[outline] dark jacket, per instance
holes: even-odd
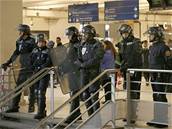
[[[148,69],[149,67],[149,59],[148,61],[149,53],[149,49],[147,48],[143,48],[142,51],[142,58],[143,68]]]
[[[100,70],[100,68],[101,60],[103,59],[104,51],[102,44],[97,40],[94,39],[88,43],[87,42],[83,43],[80,47],[80,65],[79,65],[81,68],[89,70],[89,69],[92,70]]]
[[[140,39],[136,38],[133,36],[131,36],[131,37],[127,39],[129,40],[123,40],[116,45],[119,49],[119,54],[121,62],[121,68],[120,66],[121,71],[125,72],[128,68],[141,68],[142,64],[141,56],[142,52],[141,42]]]
[[[33,50],[31,56],[31,60],[32,68],[34,72],[38,72],[38,71],[47,67],[50,67],[51,65],[51,61],[49,53],[49,50],[46,46],[41,48],[38,47]]]
[[[35,39],[29,36],[25,39],[19,38],[16,42],[16,48],[9,60],[6,62],[9,64],[16,60],[16,59],[20,54],[20,60],[21,68],[27,69],[30,68],[30,55],[33,50],[36,46]]]
[[[152,69],[165,69],[166,65],[166,59],[165,52],[169,50],[170,50],[168,46],[166,45],[165,45],[164,41],[157,41],[159,42],[155,42],[151,45],[153,46],[150,46],[149,51],[149,68]]]

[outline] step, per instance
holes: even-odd
[[[31,114],[19,112],[14,112],[16,113],[1,113],[1,116],[11,118],[20,119],[18,120],[22,120],[26,121],[24,120],[34,122],[39,122],[39,120],[35,119],[34,120],[34,115],[36,114]]]
[[[27,124],[19,122],[14,121],[4,120],[0,119],[0,129],[8,129],[6,128],[11,129],[31,129],[35,127],[36,126],[36,122],[35,124]]]

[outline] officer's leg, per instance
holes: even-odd
[[[85,104],[85,105],[87,109],[90,108],[89,111],[88,109],[88,114],[89,116],[92,115],[93,111],[93,110],[94,109],[89,107],[92,105],[92,102],[90,98]],[[82,99],[83,101],[87,100],[90,96],[90,93],[88,89],[86,90],[82,93]]]
[[[15,97],[12,102],[12,107],[8,110],[5,112],[18,112],[19,110],[19,104],[21,96],[21,93]],[[20,71],[16,84],[16,85],[15,89],[17,87],[25,81],[26,79],[25,75],[21,72],[23,71]],[[20,88],[19,90],[21,90]]]
[[[164,94],[158,93],[158,100],[156,101],[161,102],[165,102],[163,103],[158,103],[156,104],[155,102],[154,109],[154,114],[155,112],[154,118],[155,118],[157,122],[163,123],[167,123],[165,124],[169,123],[167,122],[168,118],[168,104],[166,103],[167,101],[166,94]],[[165,93],[166,87],[166,85],[158,85],[156,86],[157,88],[157,92],[160,92]],[[165,79],[163,74],[160,74],[157,79],[157,82],[161,82],[162,83],[166,81],[163,81],[167,79]]]
[[[131,77],[131,81],[137,81],[140,83],[134,83],[136,82],[131,83],[131,90],[135,90],[132,92],[131,93],[131,99],[140,99],[140,93],[141,79],[141,72],[136,72],[138,73],[133,73],[135,74]]]
[[[93,97],[91,99],[92,105],[95,104],[92,108],[93,110],[94,113],[97,109],[101,108],[100,107],[100,102],[98,101],[99,97],[99,93],[98,93]],[[95,92],[91,93],[91,94],[95,94],[93,93]]]
[[[106,95],[105,95],[105,103],[106,101],[111,100],[111,93],[108,93],[109,91],[111,91],[111,84],[109,84],[104,87],[105,93]],[[104,86],[107,83],[111,82],[111,79],[108,76],[105,76],[105,78],[103,79],[103,81],[102,81],[102,86]],[[106,94],[107,93],[107,94]]]
[[[163,123],[163,122],[167,123],[168,107],[167,105],[162,104],[158,103],[154,103],[154,117],[152,121],[147,123],[147,124],[151,126],[162,127],[167,127],[167,125],[162,124],[158,124],[154,122],[158,122]],[[167,102],[166,96],[163,95],[158,93],[153,93],[153,100],[157,102],[159,101],[159,102],[163,100],[163,101]],[[162,76],[158,73],[153,73],[151,76],[151,82],[163,82],[163,80]],[[165,87],[164,85],[152,84],[152,88],[153,92],[159,92],[163,91],[161,92],[165,91]]]
[[[70,113],[74,111],[75,109],[79,107],[80,103],[80,99],[81,98],[77,97],[71,102],[70,109]],[[69,116],[67,120],[64,122],[69,123],[70,123],[79,116],[81,115],[80,109],[79,109],[77,110],[73,113],[73,114]],[[70,97],[74,96],[78,91],[72,91],[70,95]],[[81,117],[78,119],[83,119]]]
[[[135,90],[131,92],[131,99],[140,99],[140,94],[141,79],[141,72],[136,72],[138,73],[133,73],[135,74],[131,77],[131,81],[136,81],[140,82],[140,83],[131,83],[131,90]],[[137,119],[137,111],[138,103],[134,101],[132,101],[132,107],[131,108],[132,112],[131,110],[132,114],[132,120],[131,122],[135,122],[134,121],[132,121]]]
[[[29,105],[28,110],[29,113],[34,112],[35,108],[34,103],[35,105],[36,95],[35,93],[36,89],[35,88],[36,84],[34,84],[34,85],[30,87],[29,99],[28,97],[29,101]]]
[[[39,81],[38,99],[38,111],[34,118],[37,119],[41,119],[45,117],[46,115],[46,110],[45,112],[46,104],[46,91],[48,86],[49,80],[49,76],[47,76],[43,78]]]

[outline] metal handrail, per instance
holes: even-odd
[[[153,69],[127,69],[128,72],[134,71],[137,72],[150,72],[155,73],[153,72],[166,73],[172,73],[172,70],[167,70]]]
[[[64,128],[66,129],[72,125],[72,124],[76,122],[78,118],[87,113],[87,111],[91,109],[95,104],[96,106],[96,103],[103,99],[105,95],[109,94],[110,93],[112,92],[110,91],[108,92],[97,100],[95,101],[97,102],[95,102],[81,114],[76,118],[74,119],[76,120],[74,120],[67,126]],[[90,117],[80,124],[83,125],[81,124],[88,120],[92,118],[92,116],[93,116],[97,113],[95,112],[90,116],[88,116]],[[103,107],[100,107],[96,110],[98,110]],[[96,95],[95,93],[94,95]],[[99,89],[99,91],[100,91],[100,90]],[[91,95],[91,97],[92,97],[92,96]],[[53,129],[54,129],[54,128],[53,127]]]
[[[69,99],[66,101],[53,112],[48,116],[41,120],[38,124],[34,129],[38,129],[43,125],[49,120],[59,111],[69,103],[77,97],[84,91],[88,88],[103,76],[108,73],[115,73],[116,72],[115,69],[108,69],[104,71],[95,78],[89,83],[85,86],[73,96]]]
[[[101,107],[95,112],[90,116],[90,118],[86,119],[86,120],[79,125],[76,129],[80,129],[88,120],[90,120],[91,117],[92,118],[98,111],[103,109],[107,104],[111,102],[111,100],[110,100],[108,101]]]
[[[127,122],[126,127],[128,128],[132,127],[133,129],[133,125],[131,125],[131,118],[132,120],[131,115],[132,117],[131,112],[132,106],[131,106],[133,101],[136,102],[140,102],[140,100],[134,99],[131,98],[131,92],[139,92],[139,93],[143,92],[152,93],[152,92],[146,91],[132,90],[131,88],[131,84],[134,83],[141,83],[141,81],[132,81],[131,78],[131,74],[135,73],[136,72],[141,72],[156,73],[165,73],[172,74],[172,70],[168,70],[152,69],[128,69],[126,74],[127,86],[127,115],[126,119],[127,117]],[[167,106],[170,105],[166,102],[153,101],[152,104],[162,104]],[[169,83],[155,82],[151,82],[151,84],[164,85],[172,85]],[[153,93],[162,94],[171,95],[171,93],[163,92],[155,92],[153,91]],[[147,100],[141,100],[141,102],[147,102]],[[154,123],[161,124],[161,123],[162,122],[152,122]],[[163,124],[164,124],[166,123],[162,123]]]
[[[100,93],[98,92],[105,88],[108,84],[112,84],[109,82],[107,83],[103,86],[98,89],[100,90],[98,90],[86,100],[78,107],[70,113],[67,117],[62,120],[54,127],[53,128],[53,129],[59,126],[60,126],[60,124],[64,122],[66,119],[67,118],[73,114],[84,105],[85,105],[86,101],[87,102],[98,93]],[[92,109],[92,105],[95,106],[93,104],[98,103],[96,102],[94,103],[87,109],[86,110],[85,112],[81,114],[70,123],[67,127],[71,125],[75,122],[77,121],[77,119],[87,112],[91,107]],[[112,92],[108,92],[100,98],[99,97],[98,102],[100,100],[106,95]]]
[[[28,79],[20,85],[18,86],[10,92],[5,96],[4,97],[0,99],[0,103],[2,101],[5,101],[3,100],[7,98],[18,90],[22,88],[23,86],[27,84],[31,81],[34,80],[34,79],[45,71],[45,69],[43,69],[41,70],[35,74],[30,78]]]
[[[0,101],[0,107],[4,106],[6,104],[12,99],[18,95],[26,89],[32,86],[33,86],[34,82],[35,83],[48,74],[50,70],[55,69],[53,68],[47,68],[43,69],[37,73],[33,75],[33,76],[23,83],[17,87],[8,94],[3,97]]]

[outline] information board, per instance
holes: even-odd
[[[71,23],[76,23],[87,22],[91,22],[98,21],[99,19],[98,3],[93,3],[91,4],[87,4],[73,5],[69,5],[68,8],[68,22]]]
[[[130,20],[135,19],[133,20],[139,19],[139,0],[124,0],[120,1],[111,1],[105,2],[105,8],[104,17],[105,21],[116,20]]]

